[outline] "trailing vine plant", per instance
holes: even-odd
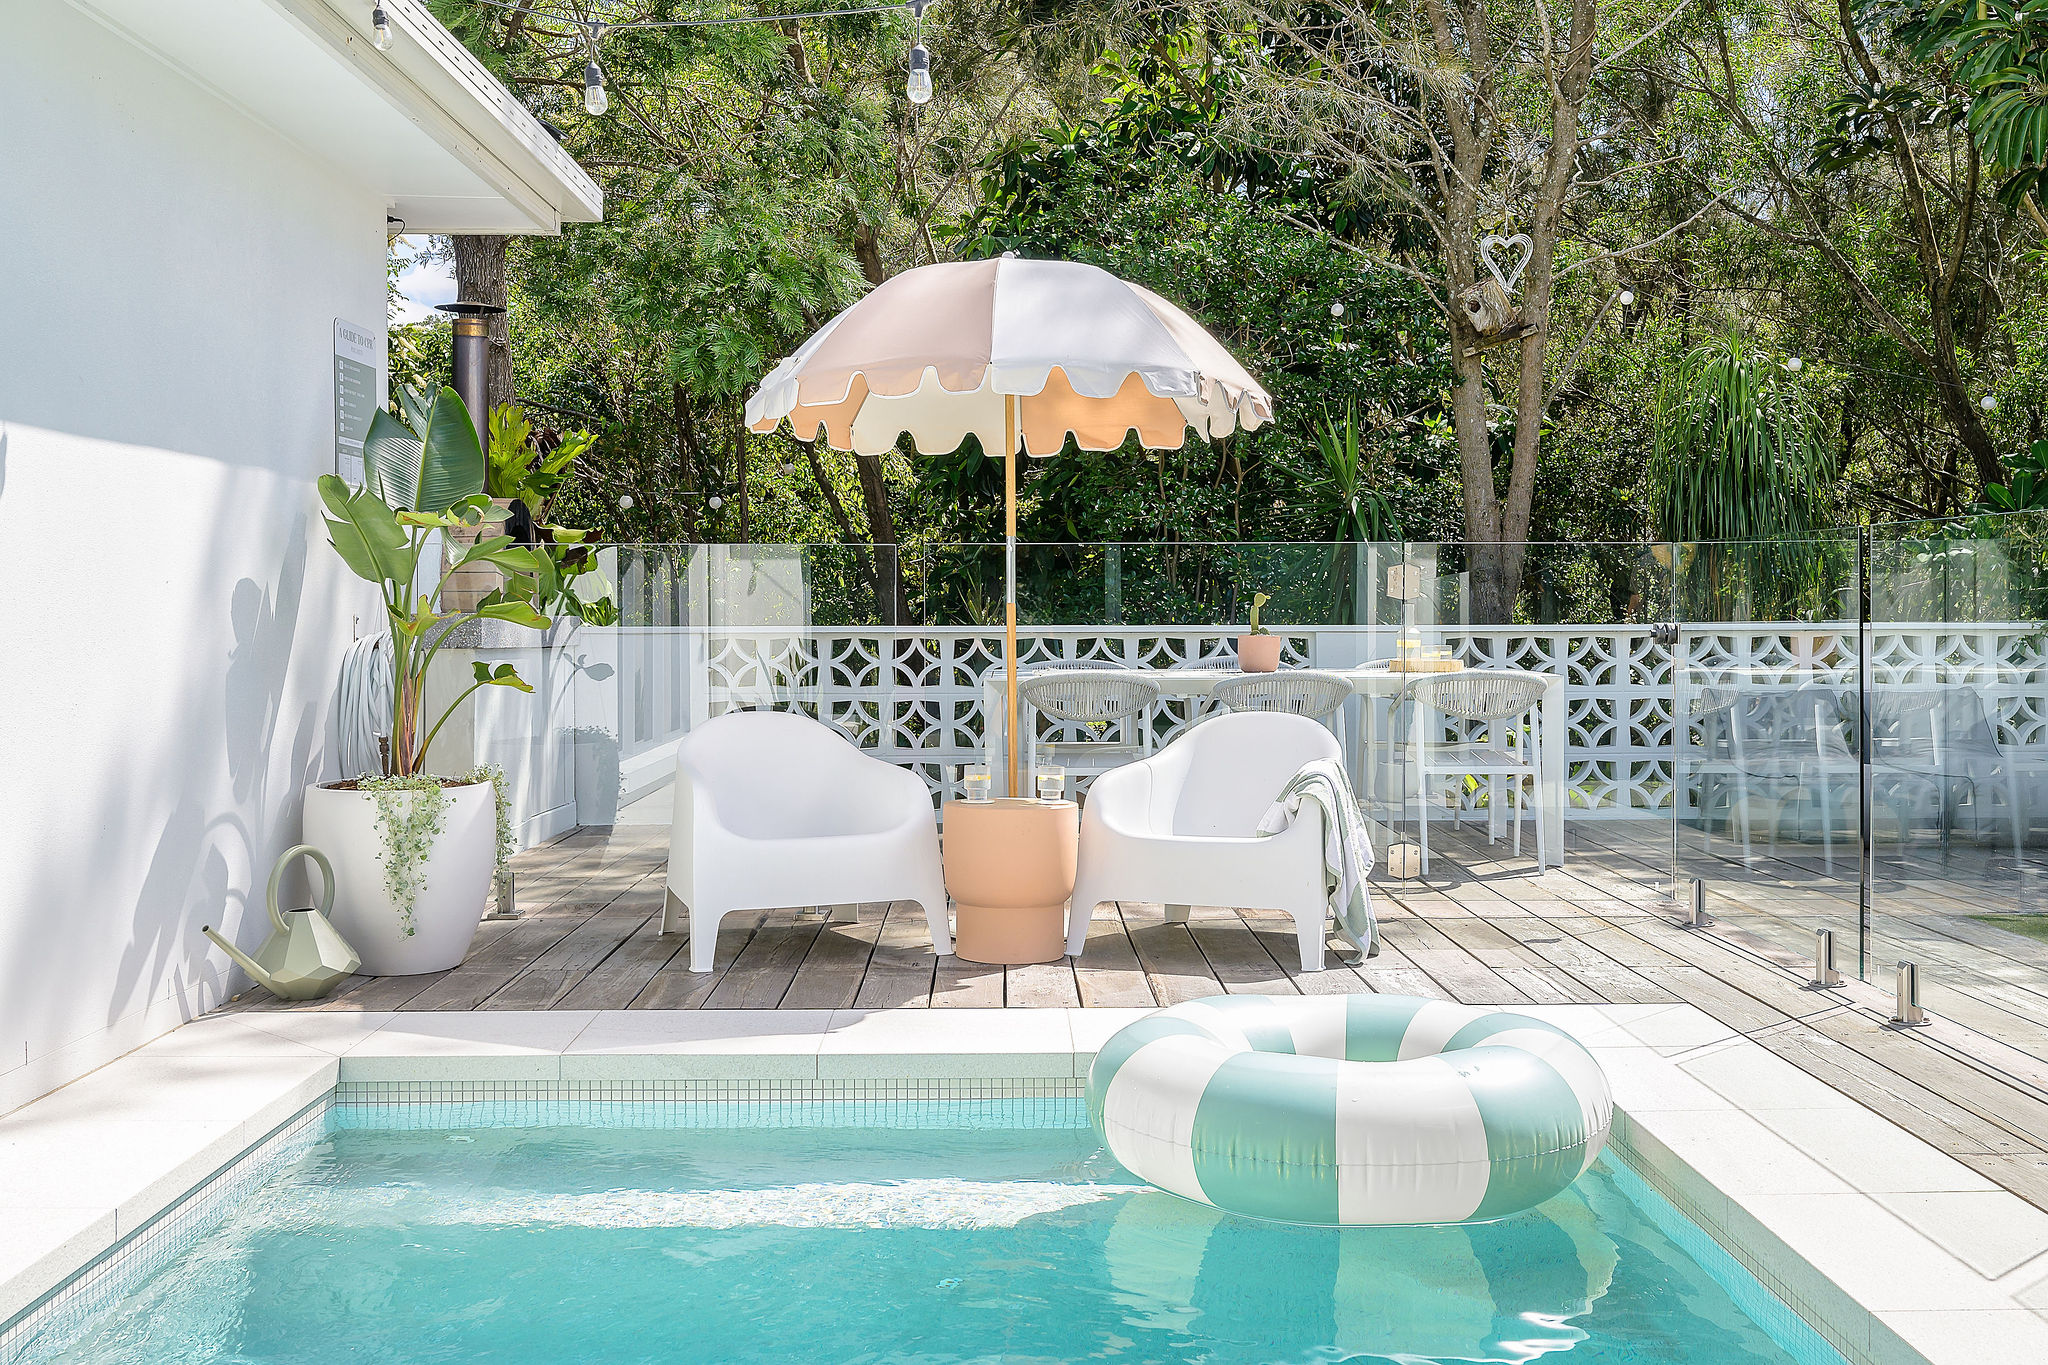
[[[466,772],[460,780],[470,783],[490,781],[493,789],[495,812],[495,856],[492,886],[500,888],[509,872],[509,861],[515,851],[514,838],[510,815],[510,801],[503,769],[496,764],[481,764]]]
[[[442,828],[448,802],[439,778],[416,774],[403,776],[363,776],[357,779],[357,788],[370,794],[377,808],[377,823],[383,847],[379,857],[384,868],[386,892],[397,910],[402,933],[408,938],[416,933],[412,914],[422,885],[423,866]]]

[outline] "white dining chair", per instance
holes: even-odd
[[[1457,779],[1461,792],[1449,801],[1454,829],[1461,815],[1463,780],[1471,776],[1485,779],[1491,815],[1502,810],[1500,780],[1506,777],[1513,814],[1513,850],[1520,855],[1522,823],[1532,802],[1523,782],[1533,789],[1538,866],[1548,865],[1540,768],[1542,679],[1475,670],[1421,675],[1405,687],[1396,704],[1409,706],[1407,739],[1396,742],[1396,751],[1418,798],[1421,871],[1428,876],[1430,804],[1446,780]],[[1486,726],[1486,737],[1476,740],[1468,737],[1474,726]],[[1458,739],[1444,740],[1446,726],[1457,729]]]
[[[1039,742],[1039,714],[1053,719],[1060,729],[1057,750],[1063,766],[1078,773],[1098,773],[1148,756],[1153,750],[1151,715],[1160,698],[1160,688],[1130,670],[1101,665],[1060,664],[1038,666],[1021,673],[1018,688],[1025,745],[1025,781],[1036,770]],[[1077,740],[1064,737],[1077,732],[1084,737]]]

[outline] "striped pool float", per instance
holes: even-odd
[[[1088,1076],[1090,1118],[1114,1157],[1134,1174],[1164,1190],[1239,1214],[1305,1224],[1352,1225],[1488,1221],[1529,1209],[1569,1186],[1599,1156],[1609,1129],[1613,1105],[1604,1074],[1586,1049],[1557,1027],[1525,1015],[1396,995],[1322,997],[1218,996],[1157,1011],[1120,1030],[1099,1051]]]

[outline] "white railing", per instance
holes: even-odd
[[[1002,632],[990,627],[743,629],[646,627],[618,629],[618,708],[622,755],[629,759],[672,743],[696,723],[728,711],[753,707],[800,709],[836,725],[866,749],[919,770],[935,791],[947,791],[955,767],[982,755],[982,679],[1003,660]],[[1671,650],[1655,641],[1651,625],[1445,627],[1430,634],[1471,666],[1506,666],[1564,675],[1569,721],[1567,759],[1573,818],[1639,818],[1669,815],[1674,684]],[[1876,626],[1870,639],[1873,684],[1968,685],[1983,697],[2004,745],[2048,745],[2048,647],[2039,623],[1903,624]],[[1755,623],[1684,628],[1678,695],[1738,680],[1763,686],[1813,680],[1855,685],[1857,633],[1854,623]],[[1118,625],[1026,628],[1019,636],[1023,660],[1080,659],[1155,668],[1231,654],[1234,628]],[[1309,666],[1346,667],[1392,654],[1395,627],[1291,628],[1286,661]],[[1163,704],[1155,734],[1166,740],[1194,719],[1186,703]]]

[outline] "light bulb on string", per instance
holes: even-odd
[[[373,46],[380,52],[390,51],[394,41],[393,33],[386,10],[380,5],[373,8],[371,19],[373,32]]]
[[[913,104],[922,105],[929,103],[933,97],[933,87],[930,69],[930,54],[928,48],[920,41],[912,47],[909,56],[909,71],[906,86],[906,95]]]
[[[584,106],[587,114],[594,117],[601,116],[608,112],[609,104],[602,71],[596,61],[592,59],[586,63],[584,78]]]

